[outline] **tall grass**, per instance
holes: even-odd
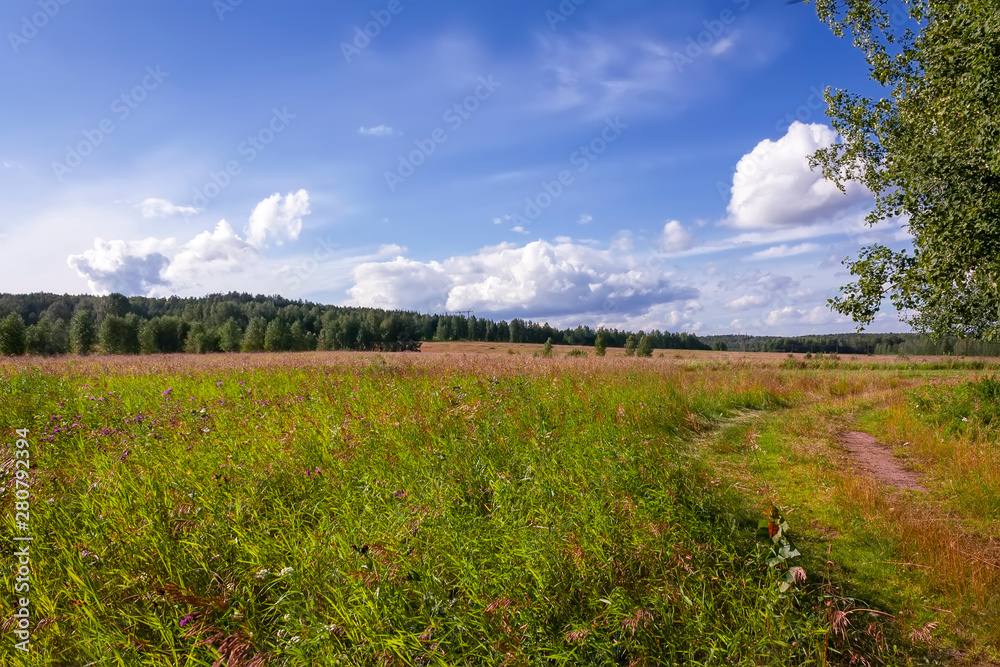
[[[745,364],[722,372],[628,360],[443,360],[305,355],[298,357],[185,361],[177,359],[5,366],[2,373],[3,428],[30,428],[36,463],[32,476],[34,652],[31,664],[210,665],[413,665],[506,664],[511,665],[826,664],[828,623],[800,589],[779,595],[776,574],[762,564],[752,524],[738,499],[717,491],[690,437],[735,412],[778,408],[805,390],[801,381]],[[10,616],[12,573],[3,571],[3,617]],[[12,532],[10,494],[3,494],[4,531]],[[24,659],[7,642],[1,651],[12,665]]]

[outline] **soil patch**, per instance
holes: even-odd
[[[906,490],[927,491],[919,482],[919,475],[911,471],[905,470],[886,446],[879,442],[872,436],[866,433],[857,431],[845,431],[840,433],[838,438],[839,442],[851,455],[855,462],[881,482],[894,487]]]

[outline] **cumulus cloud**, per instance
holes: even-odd
[[[359,128],[359,134],[366,136],[383,137],[393,136],[395,132],[393,128],[384,124],[380,124],[380,125],[367,128],[363,126]]]
[[[220,221],[213,231],[204,231],[181,245],[174,239],[150,238],[138,241],[96,239],[94,248],[67,258],[67,264],[87,281],[90,292],[102,294],[119,292],[129,295],[152,295],[205,286],[214,279],[238,274],[261,259],[261,250],[266,240],[273,238],[279,241],[299,238],[303,216],[309,213],[308,192],[301,190],[283,198],[275,195],[259,203],[251,215],[247,239],[241,238],[226,220]]]
[[[186,243],[173,258],[163,275],[170,284],[190,286],[203,284],[214,276],[241,272],[244,268],[259,259],[260,255],[257,249],[239,237],[227,221],[221,220],[213,232],[204,231]]]
[[[684,302],[654,305],[643,314],[616,319],[612,317],[598,323],[598,326],[616,327],[622,329],[633,331],[653,331],[651,330],[697,332],[704,328],[704,323],[697,318],[704,309],[700,301],[692,299]],[[580,322],[564,321],[560,326],[575,326]]]
[[[825,306],[817,306],[809,310],[800,309],[789,306],[781,309],[771,311],[765,318],[765,324],[772,326],[782,326],[799,324],[822,325],[849,321],[849,319],[835,313]]]
[[[835,219],[871,201],[871,192],[855,182],[848,185],[846,195],[840,192],[834,184],[826,180],[819,171],[810,171],[807,156],[836,142],[838,134],[830,127],[820,124],[805,124],[795,121],[789,128],[785,136],[776,141],[764,140],[739,161],[733,180],[726,224],[740,229],[769,229],[807,225]]]
[[[258,248],[265,248],[268,241],[273,239],[280,246],[286,241],[298,240],[302,227],[302,218],[310,213],[308,192],[304,189],[283,197],[279,194],[275,194],[259,203],[251,214],[247,234],[247,242]]]
[[[77,255],[68,256],[67,264],[87,280],[89,290],[96,294],[107,294],[113,292],[128,294],[145,294],[167,284],[164,274],[170,263],[168,254],[174,245],[173,239],[164,240],[149,238],[141,241],[105,240],[97,238],[93,248]]]
[[[744,295],[727,303],[726,307],[733,310],[744,310],[752,308],[764,306],[771,302],[771,298],[763,295]]]
[[[182,215],[186,216],[198,214],[202,210],[192,206],[186,206],[176,205],[165,199],[151,198],[147,198],[135,207],[140,209],[143,218],[150,219],[170,217],[177,215]]]
[[[673,284],[663,272],[650,269],[638,258],[619,248],[600,249],[567,242],[536,241],[523,246],[508,243],[484,248],[474,255],[458,256],[439,262],[421,262],[400,258],[387,262],[361,264],[354,269],[355,285],[348,291],[356,305],[414,309],[424,311],[469,310],[501,317],[554,318],[561,316],[611,313],[621,317],[646,313],[654,306],[696,298],[698,291]]]
[[[753,253],[750,258],[754,260],[780,259],[813,252],[820,249],[819,245],[812,243],[804,243],[799,245],[791,246],[784,244]]]
[[[693,247],[692,237],[679,221],[669,221],[665,226],[660,239],[660,247],[663,252],[669,253],[686,251]]]

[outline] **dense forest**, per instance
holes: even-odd
[[[1000,356],[1000,344],[982,341],[951,338],[936,340],[917,334],[851,334],[816,335],[793,337],[777,337],[740,335],[704,336],[700,340],[715,349],[726,349],[736,351],[798,353],[904,355]]]
[[[37,293],[24,295],[0,294],[0,355],[89,353],[126,354],[291,351],[322,350],[418,351],[422,341],[485,341],[503,343],[544,343],[594,346],[599,332],[585,326],[561,330],[526,320],[494,321],[469,315],[430,315],[410,312],[321,305],[279,297],[235,293],[210,295],[204,298],[99,296],[78,296]],[[637,333],[654,349],[710,349],[694,335],[654,331]],[[609,347],[625,347],[632,332],[602,329],[604,343]]]

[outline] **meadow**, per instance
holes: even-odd
[[[536,358],[540,346],[428,344],[420,354],[323,353],[26,359],[0,361],[2,512],[5,544],[15,545],[17,429],[27,429],[30,499],[30,654],[16,649],[16,560],[8,557],[0,579],[0,662],[13,665],[233,665],[839,665],[996,664],[1000,654],[1000,388],[995,361],[672,352],[645,359],[583,354]],[[889,447],[902,467],[920,477],[921,491],[897,489],[871,474],[840,445],[844,430],[869,432]]]

